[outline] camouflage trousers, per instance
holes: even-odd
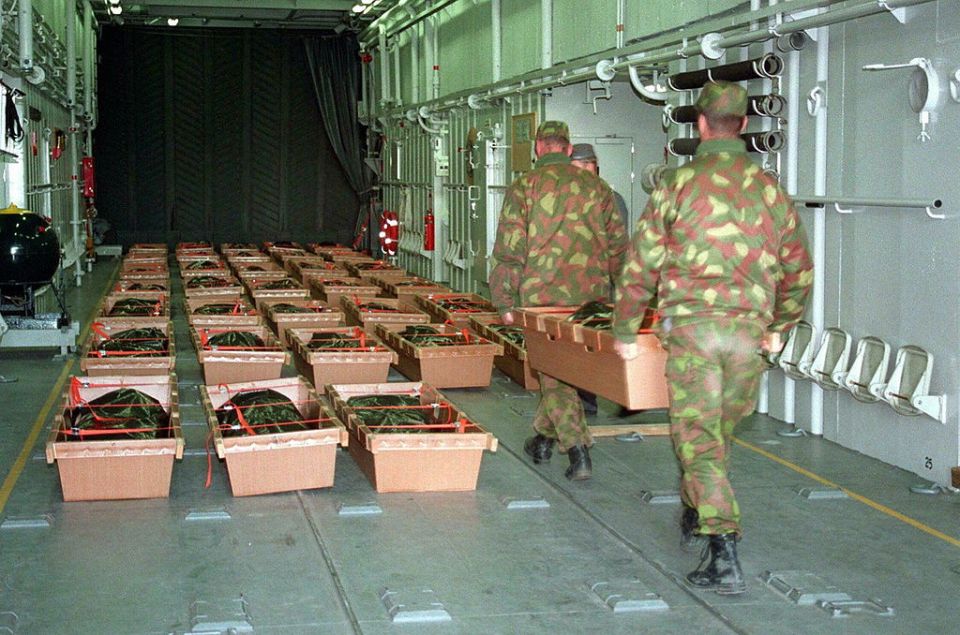
[[[732,319],[717,319],[676,325],[664,336],[664,345],[668,351],[666,370],[670,400],[670,429],[675,451],[681,467],[681,497],[684,503],[698,510],[701,534],[741,533],[739,507],[728,479],[728,471],[732,437],[736,424],[754,411],[760,379],[765,366],[758,352],[764,331],[761,325]]]
[[[563,453],[575,445],[592,446],[592,439],[587,425],[583,408],[577,389],[550,376],[539,373],[541,397],[533,424],[534,430],[545,437],[556,439],[559,451]]]

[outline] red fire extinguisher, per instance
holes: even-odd
[[[85,198],[95,198],[95,175],[94,160],[92,156],[82,157],[82,177],[83,181],[82,188],[82,193]]]
[[[431,209],[428,209],[424,217],[423,249],[427,251],[433,251],[435,248],[435,222],[434,215]]]

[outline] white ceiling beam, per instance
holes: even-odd
[[[136,0],[125,4],[130,9],[138,5],[152,10],[156,7],[163,7],[183,11],[187,10],[224,9],[241,11],[246,10],[277,10],[300,11],[350,11],[351,7],[355,4],[354,0]]]

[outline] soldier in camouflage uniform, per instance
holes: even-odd
[[[801,318],[812,281],[812,266],[804,233],[792,204],[777,183],[749,158],[739,135],[746,126],[747,91],[734,83],[716,82],[705,85],[697,102],[701,140],[694,161],[680,168],[653,192],[648,206],[639,221],[617,289],[614,329],[618,351],[626,360],[636,356],[635,334],[646,306],[655,296],[664,322],[661,339],[668,352],[666,371],[670,397],[671,436],[682,471],[681,494],[684,507],[680,530],[686,543],[697,533],[710,537],[700,567],[686,577],[695,586],[723,593],[742,593],[746,588],[736,551],[736,541],[741,532],[739,509],[727,476],[732,434],[738,421],[753,412],[763,367],[760,348],[779,348],[779,337]]]
[[[610,187],[595,175],[571,165],[569,157],[572,151],[567,124],[557,121],[546,121],[538,128],[536,141],[537,167],[514,181],[507,191],[501,212],[493,255],[496,261],[489,280],[492,301],[508,325],[514,321],[513,310],[520,307],[554,306],[575,307],[592,300],[610,300],[614,283],[621,269],[627,238]],[[570,463],[566,477],[577,480],[591,478],[592,466],[588,449],[592,441],[584,416],[583,408],[575,388],[540,373],[541,398],[534,421],[535,435],[526,441],[524,450],[537,464],[548,461],[555,443],[561,453],[567,453]]]

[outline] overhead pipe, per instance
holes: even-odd
[[[32,16],[33,12],[31,0],[18,0],[18,26],[19,48],[19,60],[20,70],[25,74],[30,73],[33,69],[33,23]]]
[[[762,153],[778,152],[784,146],[784,138],[782,132],[774,130],[739,135],[745,143],[748,151]],[[668,148],[671,154],[678,156],[687,156],[695,154],[701,140],[697,138],[678,138],[670,141]]]
[[[380,28],[384,28],[388,37],[392,36],[424,21],[459,0],[443,0],[439,2],[429,2],[421,12],[413,15],[407,20],[401,20],[398,24],[389,26],[385,24],[394,13],[406,12],[410,4],[404,5],[397,4],[375,20],[359,34],[358,39],[362,44],[370,44],[378,33]]]
[[[505,96],[532,92],[560,84],[580,82],[595,76],[597,63],[609,58],[609,54],[596,54],[564,64],[556,65],[547,70],[542,69],[514,78],[491,84],[484,90],[478,91],[471,89],[452,94],[442,100],[436,99],[421,105],[427,105],[434,111],[466,105],[468,97],[472,94],[484,99],[494,99]],[[729,48],[766,40],[788,34],[878,14],[894,9],[928,3],[933,0],[886,0],[881,4],[874,0],[840,9],[829,10],[825,13],[784,23],[777,28],[775,33],[768,29],[760,29],[721,37],[712,43],[713,47]],[[658,65],[686,57],[698,55],[702,52],[701,44],[693,42],[678,48],[668,46],[657,49],[643,49],[650,44],[641,43],[624,48],[610,66],[613,71],[625,70],[634,65]],[[817,6],[820,2],[796,0],[790,5],[793,11]]]
[[[782,96],[775,94],[748,96],[747,116],[779,117],[786,105],[786,101]],[[695,106],[691,105],[673,107],[668,112],[668,118],[673,122],[679,124],[696,123],[699,113]]]
[[[755,59],[692,71],[674,74],[667,78],[667,83],[670,88],[677,91],[698,89],[709,82],[719,80],[738,82],[762,78],[769,78],[781,76],[783,69],[783,60],[777,55],[769,53]]]
[[[660,104],[666,103],[667,99],[667,94],[649,90],[641,79],[637,66],[631,65],[628,70],[630,81],[635,91],[645,98],[655,103]]]

